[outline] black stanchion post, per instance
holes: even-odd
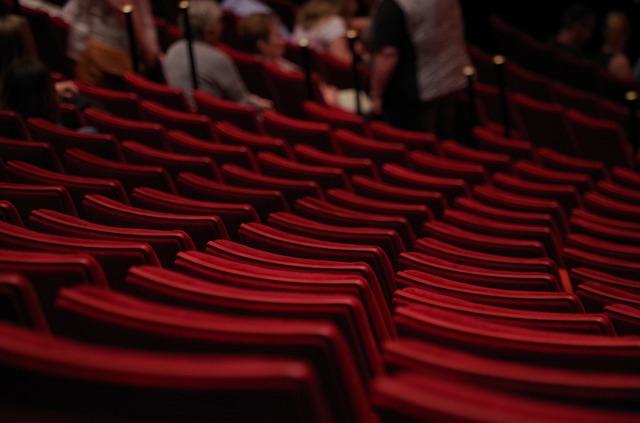
[[[470,126],[469,131],[470,135],[477,122],[476,109],[475,78],[476,72],[474,66],[465,66],[463,69],[463,73],[467,79],[467,93],[469,108],[468,107],[469,117],[469,124]]]
[[[307,38],[303,38],[299,40],[299,46],[301,50],[302,63],[305,75],[306,88],[307,92],[307,97],[310,101],[314,99],[314,92],[312,76],[311,63],[310,51],[309,42]]]
[[[511,125],[508,104],[506,80],[506,58],[500,54],[493,57],[493,62],[496,69],[496,74],[498,81],[500,93],[500,105],[505,137],[510,138],[511,136]]]
[[[194,91],[198,89],[198,84],[197,71],[195,57],[193,47],[193,37],[189,15],[189,1],[180,1],[178,6],[183,16],[184,24],[184,35],[186,39],[187,44],[190,69],[192,84],[192,88]]]
[[[350,49],[352,56],[352,69],[353,79],[355,94],[355,105],[356,111],[358,115],[362,115],[362,111],[360,95],[361,91],[361,85],[359,69],[360,58],[356,51],[356,44],[358,37],[357,31],[353,30],[349,30],[346,34],[349,44]]]
[[[640,150],[640,141],[638,137],[638,121],[637,117],[638,107],[638,92],[634,90],[630,90],[625,94],[625,98],[627,102],[629,114],[628,123],[628,136],[629,140],[634,147],[636,153]]]
[[[137,40],[136,42],[135,30],[133,20],[133,16],[134,10],[133,5],[129,4],[125,4],[121,10],[125,17],[126,26],[128,35],[129,43],[130,58],[132,63],[133,71],[139,73],[140,69],[138,57]]]

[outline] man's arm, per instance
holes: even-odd
[[[372,112],[377,115],[382,114],[382,103],[383,97],[390,79],[397,65],[399,58],[398,49],[394,47],[388,46],[383,48],[373,56],[373,64],[371,74],[371,90]]]

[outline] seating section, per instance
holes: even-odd
[[[225,10],[221,49],[233,60],[251,93],[273,100],[273,110],[260,110],[196,90],[190,94],[135,73],[124,74],[119,89],[77,85],[89,107],[63,105],[61,125],[0,110],[0,414],[8,421],[173,421],[376,422],[459,421],[638,422],[640,418],[640,159],[627,132],[631,116],[622,104],[625,85],[608,77],[588,63],[559,52],[493,16],[488,20],[498,48],[508,59],[501,76],[489,55],[473,45],[468,51],[476,70],[475,101],[465,105],[476,118],[463,139],[445,140],[433,134],[405,130],[323,103],[324,82],[352,90],[354,69],[368,85],[370,71],[294,45],[286,45],[286,57],[301,68],[308,58],[315,70],[309,81],[302,71],[287,72],[237,48],[237,16]],[[61,19],[23,7],[42,59],[63,75],[71,65],[57,56],[59,36],[69,30]],[[267,0],[287,25],[293,23],[297,8],[291,0]],[[164,47],[182,35],[171,19],[155,21]],[[498,83],[505,81],[511,131],[507,137]]]

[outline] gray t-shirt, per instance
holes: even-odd
[[[197,72],[199,90],[220,98],[231,100],[240,103],[247,103],[249,94],[241,78],[235,65],[230,58],[218,49],[203,42],[194,42],[193,46]],[[185,40],[181,40],[174,43],[167,52],[163,65],[166,80],[169,85],[182,89],[186,94],[190,94],[192,90],[192,83],[187,44]]]

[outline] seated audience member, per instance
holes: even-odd
[[[630,33],[630,27],[628,17],[623,13],[618,11],[614,11],[607,14],[604,23],[603,35],[604,41],[602,48],[595,58],[596,62],[611,74],[619,78],[627,80],[632,78],[632,74],[631,63],[625,52]]]
[[[217,97],[251,105],[260,109],[271,107],[271,103],[248,92],[232,60],[220,50],[213,45],[217,43],[222,30],[221,11],[216,2],[211,0],[195,0],[190,3],[189,13],[194,41],[193,46],[196,65],[199,90],[206,92]],[[168,83],[183,90],[187,93],[192,93],[192,83],[187,44],[186,40],[179,40],[169,48],[163,64],[165,76]]]
[[[272,14],[272,9],[263,2],[259,0],[224,0],[221,4],[221,8],[226,11],[230,12],[239,17],[243,17],[255,14]]]
[[[28,24],[24,17],[12,14],[2,14],[0,17],[0,76],[5,70],[15,59],[23,57],[37,57],[35,46],[32,34]]]
[[[242,47],[244,51],[260,56],[262,60],[275,64],[285,71],[300,70],[298,66],[284,58],[285,48],[285,40],[279,29],[280,22],[278,17],[274,14],[258,13],[243,18],[239,21],[238,28],[238,36]]]
[[[134,30],[139,54],[142,64],[146,70],[153,70],[157,67],[160,51],[149,0],[70,0],[65,6],[64,17],[71,25],[68,56],[77,60],[76,78],[80,81],[91,85],[118,86],[118,77],[133,69],[129,51],[128,33],[122,11],[123,6],[131,5],[133,9]]]
[[[577,56],[584,56],[584,49],[586,44],[591,40],[594,30],[596,19],[595,12],[589,7],[581,3],[574,3],[564,11],[562,21],[562,26],[552,43],[555,48],[564,52]]]
[[[294,30],[293,39],[297,42],[304,38],[309,40],[311,47],[321,52],[327,53],[342,61],[351,62],[351,54],[346,37],[348,22],[353,16],[357,7],[355,0],[310,0],[300,8],[297,18],[297,22]]]
[[[62,100],[71,98],[77,93],[77,89],[73,83],[69,81],[54,84],[48,68],[38,60],[26,57],[15,60],[7,68],[0,83],[0,109],[16,111],[25,119],[32,117],[43,118],[52,122],[58,122],[58,104]]]

